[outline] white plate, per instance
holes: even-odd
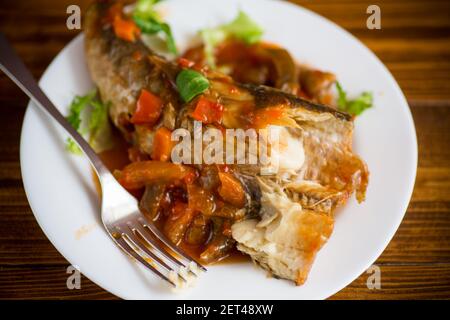
[[[335,73],[350,95],[366,90],[374,91],[375,107],[356,119],[355,150],[368,164],[371,173],[366,202],[358,206],[353,199],[341,210],[336,220],[335,229],[329,241],[319,253],[305,285],[297,287],[286,281],[267,278],[265,272],[249,263],[212,266],[199,280],[195,288],[174,295],[153,276],[129,260],[113,243],[102,228],[99,217],[99,203],[94,187],[91,170],[85,158],[70,155],[64,151],[65,136],[61,129],[33,106],[29,107],[24,120],[21,143],[21,165],[25,190],[36,218],[46,235],[59,251],[71,264],[79,266],[82,273],[103,288],[120,297],[131,299],[323,299],[339,291],[366,270],[384,250],[396,231],[404,215],[413,189],[417,163],[417,144],[414,124],[406,101],[398,85],[383,64],[353,36],[320,16],[294,5],[278,1],[260,0],[192,0],[188,1],[169,1],[162,4],[180,47],[184,48],[200,28],[219,24],[233,19],[240,7],[266,29],[264,38],[288,48],[297,60]],[[83,50],[83,38],[79,35],[54,59],[39,83],[57,107],[66,115],[68,105],[75,94],[83,94],[93,87],[86,66]]]

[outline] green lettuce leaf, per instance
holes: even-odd
[[[155,11],[154,6],[157,3],[162,0],[139,0],[136,4],[135,8],[133,11],[132,17],[137,26],[139,27],[142,33],[152,35],[164,34],[167,48],[168,51],[174,54],[177,54],[177,50],[175,41],[170,27],[167,23],[163,22],[159,14]]]
[[[135,8],[133,14],[141,17],[145,19],[146,18],[159,18],[159,17],[158,13],[154,10],[154,5],[162,0],[137,0]]]
[[[103,104],[97,97],[97,92],[94,90],[83,96],[75,96],[70,105],[69,110],[69,114],[66,118],[73,127],[88,140],[91,145],[96,152],[100,152],[109,149],[113,146],[112,131],[108,116],[108,105]],[[68,138],[66,145],[66,150],[74,154],[79,155],[83,153],[73,139]]]
[[[207,28],[209,29],[204,29],[199,32],[202,38],[204,46],[204,51],[207,63],[212,67],[216,66],[215,60],[215,56],[214,51],[217,45],[225,40],[227,36],[226,32],[219,28]]]
[[[233,37],[243,41],[248,44],[254,44],[261,40],[264,30],[244,12],[240,11],[235,19],[229,23],[213,28],[207,28],[200,31],[200,35],[202,38],[204,45],[205,55],[207,62],[211,67],[215,67],[215,60],[214,51],[216,46],[228,38]]]
[[[263,34],[263,29],[245,13],[242,11],[240,11],[237,17],[231,22],[222,26],[223,30],[229,34],[249,44],[253,44],[259,41]]]
[[[362,112],[372,107],[373,105],[373,94],[370,92],[364,92],[356,98],[352,100],[348,100],[346,92],[343,89],[339,82],[336,82],[336,87],[338,94],[337,104],[339,110],[343,111],[355,116],[359,116]]]
[[[69,114],[66,118],[68,122],[72,125],[73,128],[82,133],[82,128],[83,114],[86,109],[90,104],[96,95],[96,91],[94,90],[83,96],[75,96],[70,105],[69,110]],[[78,154],[78,155],[82,153],[77,144],[70,138],[68,138],[66,144],[66,150],[74,154]]]
[[[78,146],[73,139],[69,138],[68,138],[66,142],[65,149],[69,152],[75,155],[82,155],[82,151],[81,150]]]
[[[112,128],[109,120],[108,113],[109,105],[101,103],[101,102],[97,100],[92,102],[92,109],[89,120],[89,127],[90,135],[89,142],[93,149],[98,153],[110,149],[114,146]]]

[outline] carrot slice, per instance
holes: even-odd
[[[246,201],[245,197],[245,193],[243,188],[241,184],[232,174],[223,172],[219,172],[219,177],[221,184],[218,190],[219,195],[227,202],[231,204],[236,207],[240,208],[244,207]]]
[[[128,190],[140,189],[147,184],[158,182],[161,183],[168,183],[182,180],[194,170],[192,168],[185,166],[168,162],[154,161],[143,161],[130,164],[125,167],[118,177],[118,179],[122,186]]]
[[[142,89],[140,96],[138,100],[136,110],[131,119],[132,124],[139,124],[154,125],[157,121],[161,115],[163,107],[163,101],[159,97],[144,89]]]
[[[218,103],[210,101],[202,96],[198,101],[194,110],[191,114],[192,118],[193,118],[206,124],[219,123],[222,119],[224,109],[222,105]]]
[[[164,161],[170,161],[172,149],[174,145],[174,141],[171,140],[171,131],[164,127],[160,127],[156,132],[154,136],[153,144],[153,148],[151,156],[153,160]]]
[[[250,121],[250,127],[257,129],[261,129],[265,128],[269,125],[275,125],[291,127],[295,127],[295,121],[290,118],[287,114],[288,109],[285,107],[280,107],[269,107],[257,110],[248,114],[248,118]]]
[[[117,37],[130,42],[134,42],[136,40],[136,36],[140,35],[140,30],[136,24],[132,21],[123,19],[120,15],[115,15],[113,25],[114,31]]]

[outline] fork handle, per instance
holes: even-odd
[[[0,69],[40,108],[44,110],[62,126],[78,145],[86,155],[99,176],[111,175],[110,171],[107,168],[102,162],[98,156],[85,139],[75,130],[61,113],[57,109],[42,90],[30,72],[8,42],[5,36],[0,33]]]

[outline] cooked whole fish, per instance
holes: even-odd
[[[210,88],[203,94],[210,100],[214,100],[224,106],[222,126],[226,128],[246,128],[252,125],[258,127],[269,125],[279,131],[285,147],[272,151],[279,152],[279,170],[276,174],[260,175],[259,166],[237,166],[233,168],[236,176],[244,187],[247,201],[244,215],[236,214],[231,227],[231,237],[218,232],[218,236],[210,241],[217,248],[229,249],[236,242],[239,250],[251,256],[254,261],[277,277],[293,280],[298,284],[304,284],[316,254],[332,234],[334,218],[333,212],[355,192],[359,203],[364,200],[369,175],[366,165],[352,150],[353,120],[349,115],[330,107],[313,103],[270,87],[235,83],[232,78],[215,71],[203,69],[203,73],[210,81]],[[111,2],[103,1],[92,5],[87,13],[85,29],[85,48],[89,70],[103,100],[110,102],[110,116],[115,126],[120,129],[128,141],[136,146],[142,153],[151,154],[154,129],[163,126],[172,130],[179,127],[190,127],[193,121],[188,111],[193,109],[193,103],[183,104],[175,84],[176,75],[183,69],[176,63],[168,61],[155,54],[140,41],[130,42],[117,38],[110,25],[104,23]],[[131,124],[130,120],[136,108],[137,100],[142,89],[146,89],[161,98],[164,103],[163,115],[153,128]],[[278,110],[280,115],[275,121],[268,119],[269,123],[254,122],[259,118],[253,116],[262,110]],[[204,253],[204,257],[215,255],[210,246]],[[155,187],[145,193],[149,195],[155,194]]]

